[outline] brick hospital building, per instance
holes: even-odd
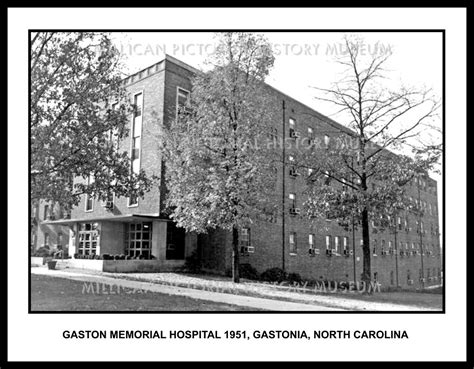
[[[63,243],[71,256],[75,256],[84,268],[88,262],[109,271],[158,271],[173,270],[184,265],[185,259],[198,249],[204,270],[225,274],[231,269],[232,253],[232,235],[228,232],[216,230],[204,235],[188,233],[179,228],[162,213],[166,179],[162,158],[158,148],[158,126],[171,124],[176,117],[177,106],[186,102],[190,95],[192,76],[199,71],[172,57],[168,56],[163,60],[125,79],[126,87],[138,109],[130,119],[130,134],[122,148],[130,153],[133,170],[145,169],[148,174],[156,174],[161,180],[143,199],[110,197],[105,203],[85,195],[71,214],[51,216],[52,208],[42,202],[36,210],[37,220],[35,248],[48,244],[54,248],[54,241]],[[299,216],[300,207],[304,200],[305,178],[286,162],[278,170],[278,180],[275,188],[281,201],[282,210],[276,216],[257,219],[253,228],[240,229],[241,263],[249,263],[260,272],[272,267],[284,268],[288,272],[295,272],[307,279],[339,281],[360,280],[362,265],[361,231],[346,230],[333,221],[310,221]],[[414,204],[425,212],[422,218],[408,211],[396,218],[394,229],[381,231],[374,222],[370,233],[372,277],[386,287],[392,286],[415,287],[441,284],[442,264],[439,230],[436,180],[426,177],[415,180],[408,190]],[[281,138],[304,138],[325,140],[327,133],[337,123],[290,97],[268,86],[275,103],[277,119],[272,134]],[[129,260],[83,260],[84,255],[127,255]],[[48,233],[48,240],[44,238],[45,228]],[[286,154],[291,162],[291,152]]]

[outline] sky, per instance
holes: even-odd
[[[270,32],[264,34],[273,47],[275,62],[266,82],[277,89],[344,125],[346,117],[337,113],[338,109],[334,104],[316,99],[317,91],[315,87],[328,88],[342,76],[341,66],[334,62],[336,57],[341,55],[344,33],[336,32]],[[369,57],[374,53],[391,54],[385,65],[385,78],[383,82],[386,88],[396,90],[401,86],[428,88],[438,97],[442,98],[442,41],[440,33],[385,32],[381,33],[371,32],[356,34],[364,39],[364,48],[360,51]],[[130,32],[112,34],[115,43],[123,55],[126,74],[132,74],[163,59],[166,53],[198,69],[207,70],[206,60],[213,51],[216,44],[215,34],[206,32]],[[438,193],[441,194],[443,186],[440,173],[431,173],[432,177],[438,181]],[[441,128],[441,118],[432,123]],[[442,215],[442,205],[440,197],[438,207]]]
[[[340,54],[343,33],[319,32],[276,32],[264,34],[273,46],[276,60],[267,82],[274,87],[325,114],[331,116],[335,111],[333,106],[313,99],[315,94],[313,87],[327,87],[337,78],[340,68],[333,62],[336,55]],[[377,50],[391,54],[386,66],[390,80],[389,84],[394,86],[402,82],[407,85],[424,86],[431,88],[441,96],[442,87],[441,60],[442,62],[441,35],[434,33],[358,33],[364,39],[367,46],[366,50],[368,54],[376,50],[376,42],[380,45]],[[205,61],[215,44],[214,34],[205,32],[181,32],[177,33],[167,32],[132,32],[130,33],[113,33],[114,40],[124,56],[129,73],[133,73],[159,61],[167,53],[199,69],[205,69]]]

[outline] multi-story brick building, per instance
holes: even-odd
[[[166,176],[159,146],[160,126],[171,124],[176,117],[177,107],[189,98],[191,89],[191,77],[199,71],[168,55],[165,59],[127,78],[124,82],[137,107],[130,123],[130,140],[121,144],[121,149],[130,151],[134,171],[143,168],[150,174],[157,174],[161,181],[142,199],[114,198],[102,203],[86,196],[72,212],[70,219],[48,221],[49,225],[68,226],[70,230],[69,253],[79,255],[123,254],[131,258],[140,257],[154,260],[162,269],[182,266],[186,257],[198,251],[204,270],[228,274],[231,267],[232,253],[231,233],[216,230],[204,235],[189,234],[178,228],[163,213],[163,199],[166,188]],[[279,267],[288,272],[298,273],[305,278],[338,281],[360,279],[362,264],[361,232],[344,229],[332,221],[311,221],[300,217],[298,209],[304,200],[305,179],[295,174],[290,165],[283,163],[279,169],[275,192],[281,201],[279,214],[255,220],[254,227],[241,230],[240,239],[242,247],[241,263],[248,263],[261,272],[270,267]],[[436,182],[428,177],[416,181],[409,190],[413,203],[424,210],[423,218],[408,211],[398,215],[394,229],[378,232],[377,224],[373,224],[371,236],[371,261],[373,278],[385,286],[417,287],[441,282],[441,265]],[[306,137],[312,139],[326,135],[335,124],[343,131],[347,129],[305,105],[273,88],[267,87],[273,101],[276,119],[273,135],[283,138]]]

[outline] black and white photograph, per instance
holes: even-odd
[[[370,28],[362,27],[318,27],[305,17],[304,28],[281,23],[278,28],[258,26],[251,20],[239,27],[203,26],[159,26],[150,22],[100,26],[93,18],[88,22],[36,22],[25,19],[19,44],[8,45],[26,58],[21,64],[24,102],[19,108],[26,120],[15,122],[22,134],[22,184],[8,175],[25,206],[9,218],[21,222],[23,243],[9,238],[9,258],[22,259],[8,264],[9,282],[12,267],[21,277],[21,287],[8,290],[21,300],[21,314],[27,314],[32,332],[44,325],[59,347],[76,342],[87,346],[102,344],[105,349],[82,359],[63,353],[45,360],[136,360],[165,361],[262,359],[319,361],[348,359],[311,356],[288,357],[282,352],[268,358],[270,348],[238,358],[234,355],[204,356],[215,341],[222,345],[290,345],[296,350],[309,346],[350,344],[399,345],[420,341],[436,323],[448,317],[450,281],[453,291],[465,284],[465,240],[449,234],[446,223],[465,216],[462,206],[447,218],[447,175],[457,170],[447,166],[447,127],[459,130],[458,145],[464,145],[465,120],[448,121],[446,100],[450,101],[446,51],[449,47],[446,30],[440,26]],[[129,357],[131,352],[109,353],[118,348],[116,340],[138,348],[149,344],[193,346],[189,358],[162,356]],[[36,348],[28,356],[45,359],[47,354]],[[173,13],[173,9],[153,9],[153,14]],[[461,186],[450,196],[464,196]],[[451,329],[465,329],[465,325],[451,324]],[[443,337],[443,322],[435,333]],[[447,255],[458,260],[448,266]],[[136,15],[148,9],[131,8]],[[461,85],[458,100],[465,102]],[[199,9],[210,14],[220,9]],[[422,357],[409,353],[406,360]]]
[[[154,311],[300,311],[443,311],[442,185],[442,33],[296,33],[217,32],[212,33],[169,33],[40,32],[31,32],[31,249],[32,255],[31,310]],[[427,41],[424,49],[408,58],[411,45]],[[305,96],[305,102],[285,92],[285,88]],[[203,62],[192,67],[184,58]]]

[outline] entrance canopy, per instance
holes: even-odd
[[[43,221],[42,224],[59,225],[70,225],[76,223],[109,221],[122,222],[140,221],[147,220],[160,219],[164,221],[168,220],[161,217],[156,214],[129,214],[127,215],[120,215],[104,217],[91,217],[85,218],[65,219],[57,220]]]

